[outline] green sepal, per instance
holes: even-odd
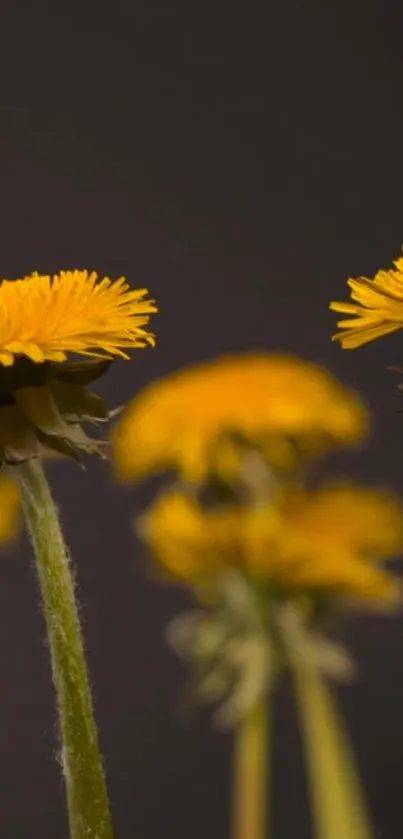
[[[100,422],[109,420],[109,412],[102,398],[96,394],[87,390],[84,386],[67,383],[55,382],[50,385],[50,388],[60,413],[69,421],[96,421]]]
[[[59,411],[50,388],[45,386],[40,387],[27,387],[17,390],[14,395],[15,399],[17,405],[25,416],[34,427],[47,435],[53,435],[63,437],[68,437],[68,424]]]
[[[54,452],[60,455],[74,459],[77,463],[82,464],[82,451],[70,442],[68,439],[44,434],[38,430],[37,435],[38,441],[47,453]]]
[[[6,367],[0,365],[0,405],[13,404],[15,392],[22,388],[29,387],[41,387],[57,382],[84,386],[105,374],[113,362],[113,359],[95,359],[78,362],[65,362],[59,363],[46,361],[42,363],[35,363],[24,356],[18,356],[12,366]]]
[[[351,681],[355,674],[354,665],[344,648],[327,638],[311,625],[310,616],[303,604],[296,605],[275,599],[261,599],[255,587],[241,574],[233,570],[228,570],[222,575],[220,588],[222,597],[213,604],[187,612],[172,622],[168,630],[168,640],[173,648],[191,667],[195,696],[202,702],[218,703],[215,719],[220,726],[234,726],[251,713],[256,704],[273,691],[281,674],[289,670],[296,655],[300,661],[316,667],[328,677],[341,681]]]
[[[102,459],[107,459],[107,455],[101,450],[108,445],[105,441],[91,440],[81,428],[84,436],[80,435],[80,439],[78,439],[77,430],[73,431],[73,425],[71,431],[71,437],[60,437],[53,435],[47,435],[42,432],[38,431],[37,435],[39,443],[47,450],[53,451],[61,455],[72,458],[81,464],[83,454],[97,455]]]
[[[220,727],[232,727],[248,715],[265,694],[273,689],[280,667],[280,659],[272,638],[263,626],[239,624],[238,617],[221,608],[206,611],[195,610],[180,616],[170,625],[168,638],[171,645],[180,656],[190,663],[192,670],[194,694],[198,701],[219,704],[213,718]]]
[[[18,407],[34,429],[40,443],[47,448],[65,455],[80,459],[80,452],[91,454],[95,453],[102,457],[101,448],[108,443],[89,437],[78,422],[71,422],[59,409],[53,394],[51,387],[38,387],[36,388],[23,388],[16,392],[15,397]],[[61,385],[62,389],[70,386]]]
[[[49,376],[48,381],[54,381],[84,386],[101,377],[105,374],[113,363],[115,359],[96,359],[77,362],[71,362],[51,363],[49,367]]]
[[[104,459],[106,459],[106,455],[103,455],[102,449],[109,447],[109,441],[95,439],[87,435],[85,431],[79,423],[67,423],[68,435],[65,439],[79,450],[83,451],[88,454],[97,454]]]
[[[15,391],[21,388],[28,387],[40,387],[46,385],[49,375],[49,368],[50,366],[48,362],[37,364],[33,362],[25,356],[18,356],[12,366],[5,367],[0,364],[0,406],[11,404],[15,402],[14,395]]]
[[[88,437],[79,423],[84,422],[100,423],[108,421],[115,412],[109,412],[102,398],[85,389],[87,383],[103,375],[113,363],[113,359],[93,359],[84,361],[56,363],[47,361],[38,364],[23,356],[19,356],[11,367],[0,367],[0,462],[15,464],[37,457],[45,450],[80,460],[81,453],[94,454],[106,459],[103,449],[109,443]]]
[[[7,405],[0,408],[0,460],[9,464],[15,464],[20,463],[38,455],[38,444],[35,431],[23,414],[16,405]]]

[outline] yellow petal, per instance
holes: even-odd
[[[99,281],[96,272],[80,271],[64,271],[53,277],[36,273],[28,277],[11,282],[4,279],[0,284],[0,364],[11,366],[16,356],[24,355],[37,364],[47,360],[63,362],[66,352],[76,352],[84,355],[128,357],[121,348],[142,347],[154,343],[154,336],[145,330],[151,314],[157,311],[155,301],[145,298],[147,289],[132,290],[122,277],[115,282],[106,277]]]
[[[358,324],[355,329],[351,328],[346,332],[337,333],[331,337],[333,341],[339,341],[342,345],[344,349],[355,349],[378,338],[396,331],[402,328],[402,324],[384,324],[386,323],[375,326],[364,326],[361,328]]]

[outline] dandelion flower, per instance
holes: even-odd
[[[146,388],[130,405],[117,425],[112,439],[118,475],[123,480],[138,479],[150,473],[173,468],[196,480],[203,479],[228,435],[239,436],[275,455],[281,451],[286,438],[295,438],[303,442],[335,444],[352,443],[361,437],[366,429],[366,415],[363,407],[356,395],[343,387],[324,369],[296,358],[262,353],[226,357],[179,372]],[[234,449],[230,447],[225,450],[225,458],[234,466]]]
[[[378,338],[403,328],[403,257],[394,262],[395,270],[379,270],[373,279],[362,277],[355,279],[350,278],[347,283],[351,289],[351,297],[354,303],[330,302],[330,308],[336,312],[354,316],[340,321],[336,324],[342,331],[335,334],[331,340],[339,341],[344,349],[354,349]]]
[[[276,502],[248,508],[231,507],[206,510],[186,494],[174,489],[160,496],[140,522],[140,532],[156,559],[170,574],[195,587],[214,584],[224,570],[232,567],[240,571],[249,579],[269,584],[286,597],[295,592],[341,594],[365,602],[393,604],[401,598],[400,586],[395,577],[379,567],[379,562],[396,554],[403,546],[403,513],[395,499],[380,491],[352,486],[328,486],[314,492],[302,490],[286,490]]]
[[[107,358],[118,356],[128,358],[123,348],[142,347],[154,343],[154,336],[145,330],[150,314],[156,311],[154,301],[146,299],[147,289],[131,290],[124,277],[113,281],[106,277],[99,281],[96,272],[76,270],[63,272],[52,277],[35,273],[23,279],[11,281],[3,280],[0,286],[0,365],[9,366],[14,363],[16,356],[24,355],[36,363],[47,361],[61,362],[66,360],[68,352]]]
[[[147,299],[147,289],[131,290],[124,278],[113,281],[108,278],[98,279],[96,272],[78,271],[64,271],[52,277],[35,273],[25,278],[13,281],[3,280],[0,285],[0,462],[17,463],[51,450],[61,454],[78,458],[81,450],[101,453],[101,443],[88,437],[81,426],[82,422],[100,422],[109,419],[109,412],[101,399],[86,389],[87,384],[104,373],[116,357],[129,358],[125,350],[154,344],[154,336],[145,329],[151,314],[157,310],[154,301]],[[69,361],[69,353],[90,356],[91,360],[76,362]]]

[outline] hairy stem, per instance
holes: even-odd
[[[62,750],[61,756],[66,785],[68,813],[71,839],[112,839],[113,835],[104,771],[98,741],[79,619],[68,555],[61,530],[56,509],[44,471],[39,461],[30,460],[16,468],[22,494],[23,506],[34,550],[44,609],[51,660],[53,680],[56,692]]]

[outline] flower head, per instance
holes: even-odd
[[[337,325],[342,331],[333,335],[333,340],[339,341],[344,349],[353,349],[378,338],[403,328],[403,258],[399,258],[394,264],[396,270],[379,270],[373,279],[362,277],[347,280],[351,290],[351,297],[354,303],[330,302],[330,308],[336,312],[355,316],[351,318],[339,321]]]
[[[286,598],[295,592],[341,594],[367,602],[393,604],[401,597],[400,587],[394,577],[379,567],[378,562],[395,554],[403,545],[403,514],[396,501],[383,492],[352,486],[329,486],[315,492],[287,490],[274,502],[248,508],[224,507],[206,511],[187,495],[178,491],[167,492],[158,499],[142,520],[140,532],[160,564],[172,575],[196,587],[213,586],[225,569],[236,568],[249,579],[267,583]]]
[[[48,450],[79,458],[80,451],[101,453],[102,442],[88,437],[81,426],[82,422],[98,423],[109,418],[109,412],[101,399],[86,389],[87,384],[104,373],[116,357],[128,358],[124,349],[142,347],[154,343],[154,336],[145,330],[150,314],[156,311],[154,301],[146,299],[147,290],[131,290],[123,277],[114,282],[107,278],[98,281],[97,274],[84,271],[65,271],[53,277],[36,274],[16,281],[3,280],[0,286],[0,462],[17,463]],[[94,357],[89,361],[73,362],[68,360],[68,352]]]
[[[38,363],[46,360],[60,362],[66,360],[67,351],[86,355],[111,358],[117,356],[128,358],[123,348],[142,347],[154,343],[154,337],[143,328],[149,321],[149,315],[157,310],[154,301],[146,299],[147,289],[131,290],[124,277],[113,282],[106,277],[99,281],[96,272],[76,270],[63,272],[52,277],[35,273],[23,279],[11,281],[3,280],[0,286],[0,365],[9,366],[13,364],[16,356],[23,355]]]
[[[356,395],[344,388],[324,369],[292,357],[260,353],[226,357],[182,371],[150,386],[132,402],[115,429],[113,440],[117,471],[122,480],[137,479],[147,474],[174,467],[196,481],[202,479],[219,456],[225,460],[224,468],[236,469],[237,447],[233,445],[238,438],[258,446],[272,457],[280,453],[286,458],[290,452],[286,445],[288,437],[311,445],[349,443],[361,438],[366,428],[366,415],[363,407]]]

